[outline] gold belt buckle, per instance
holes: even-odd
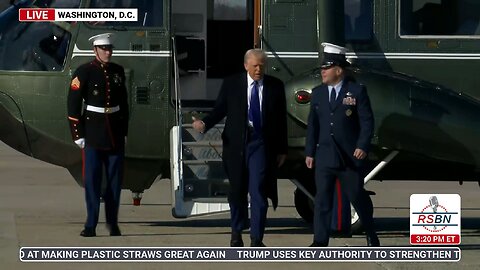
[[[105,113],[110,113],[111,112],[111,108],[105,108]]]

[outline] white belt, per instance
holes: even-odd
[[[90,111],[100,113],[114,113],[119,111],[120,109],[120,107],[118,105],[114,107],[98,107],[90,105],[87,105],[86,108],[87,111]]]

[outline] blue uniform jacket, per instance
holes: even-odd
[[[374,119],[368,95],[365,87],[361,85],[345,80],[334,104],[330,106],[328,86],[324,85],[314,88],[312,92],[311,107],[308,119],[308,126],[305,152],[307,156],[315,158],[315,167],[341,168],[347,166],[353,168],[360,168],[362,164],[362,160],[358,160],[353,157],[354,149],[359,148],[368,153],[370,146],[374,130]]]

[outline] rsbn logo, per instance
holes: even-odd
[[[460,244],[460,196],[457,194],[440,194],[436,195],[426,194],[413,194],[410,199],[410,208],[411,212],[410,217],[411,244]]]

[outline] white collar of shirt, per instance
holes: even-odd
[[[337,98],[338,96],[338,95],[343,85],[343,80],[341,81],[337,84],[332,86],[333,85],[328,85],[329,95],[329,97],[332,89],[333,88],[335,88],[336,96]]]

